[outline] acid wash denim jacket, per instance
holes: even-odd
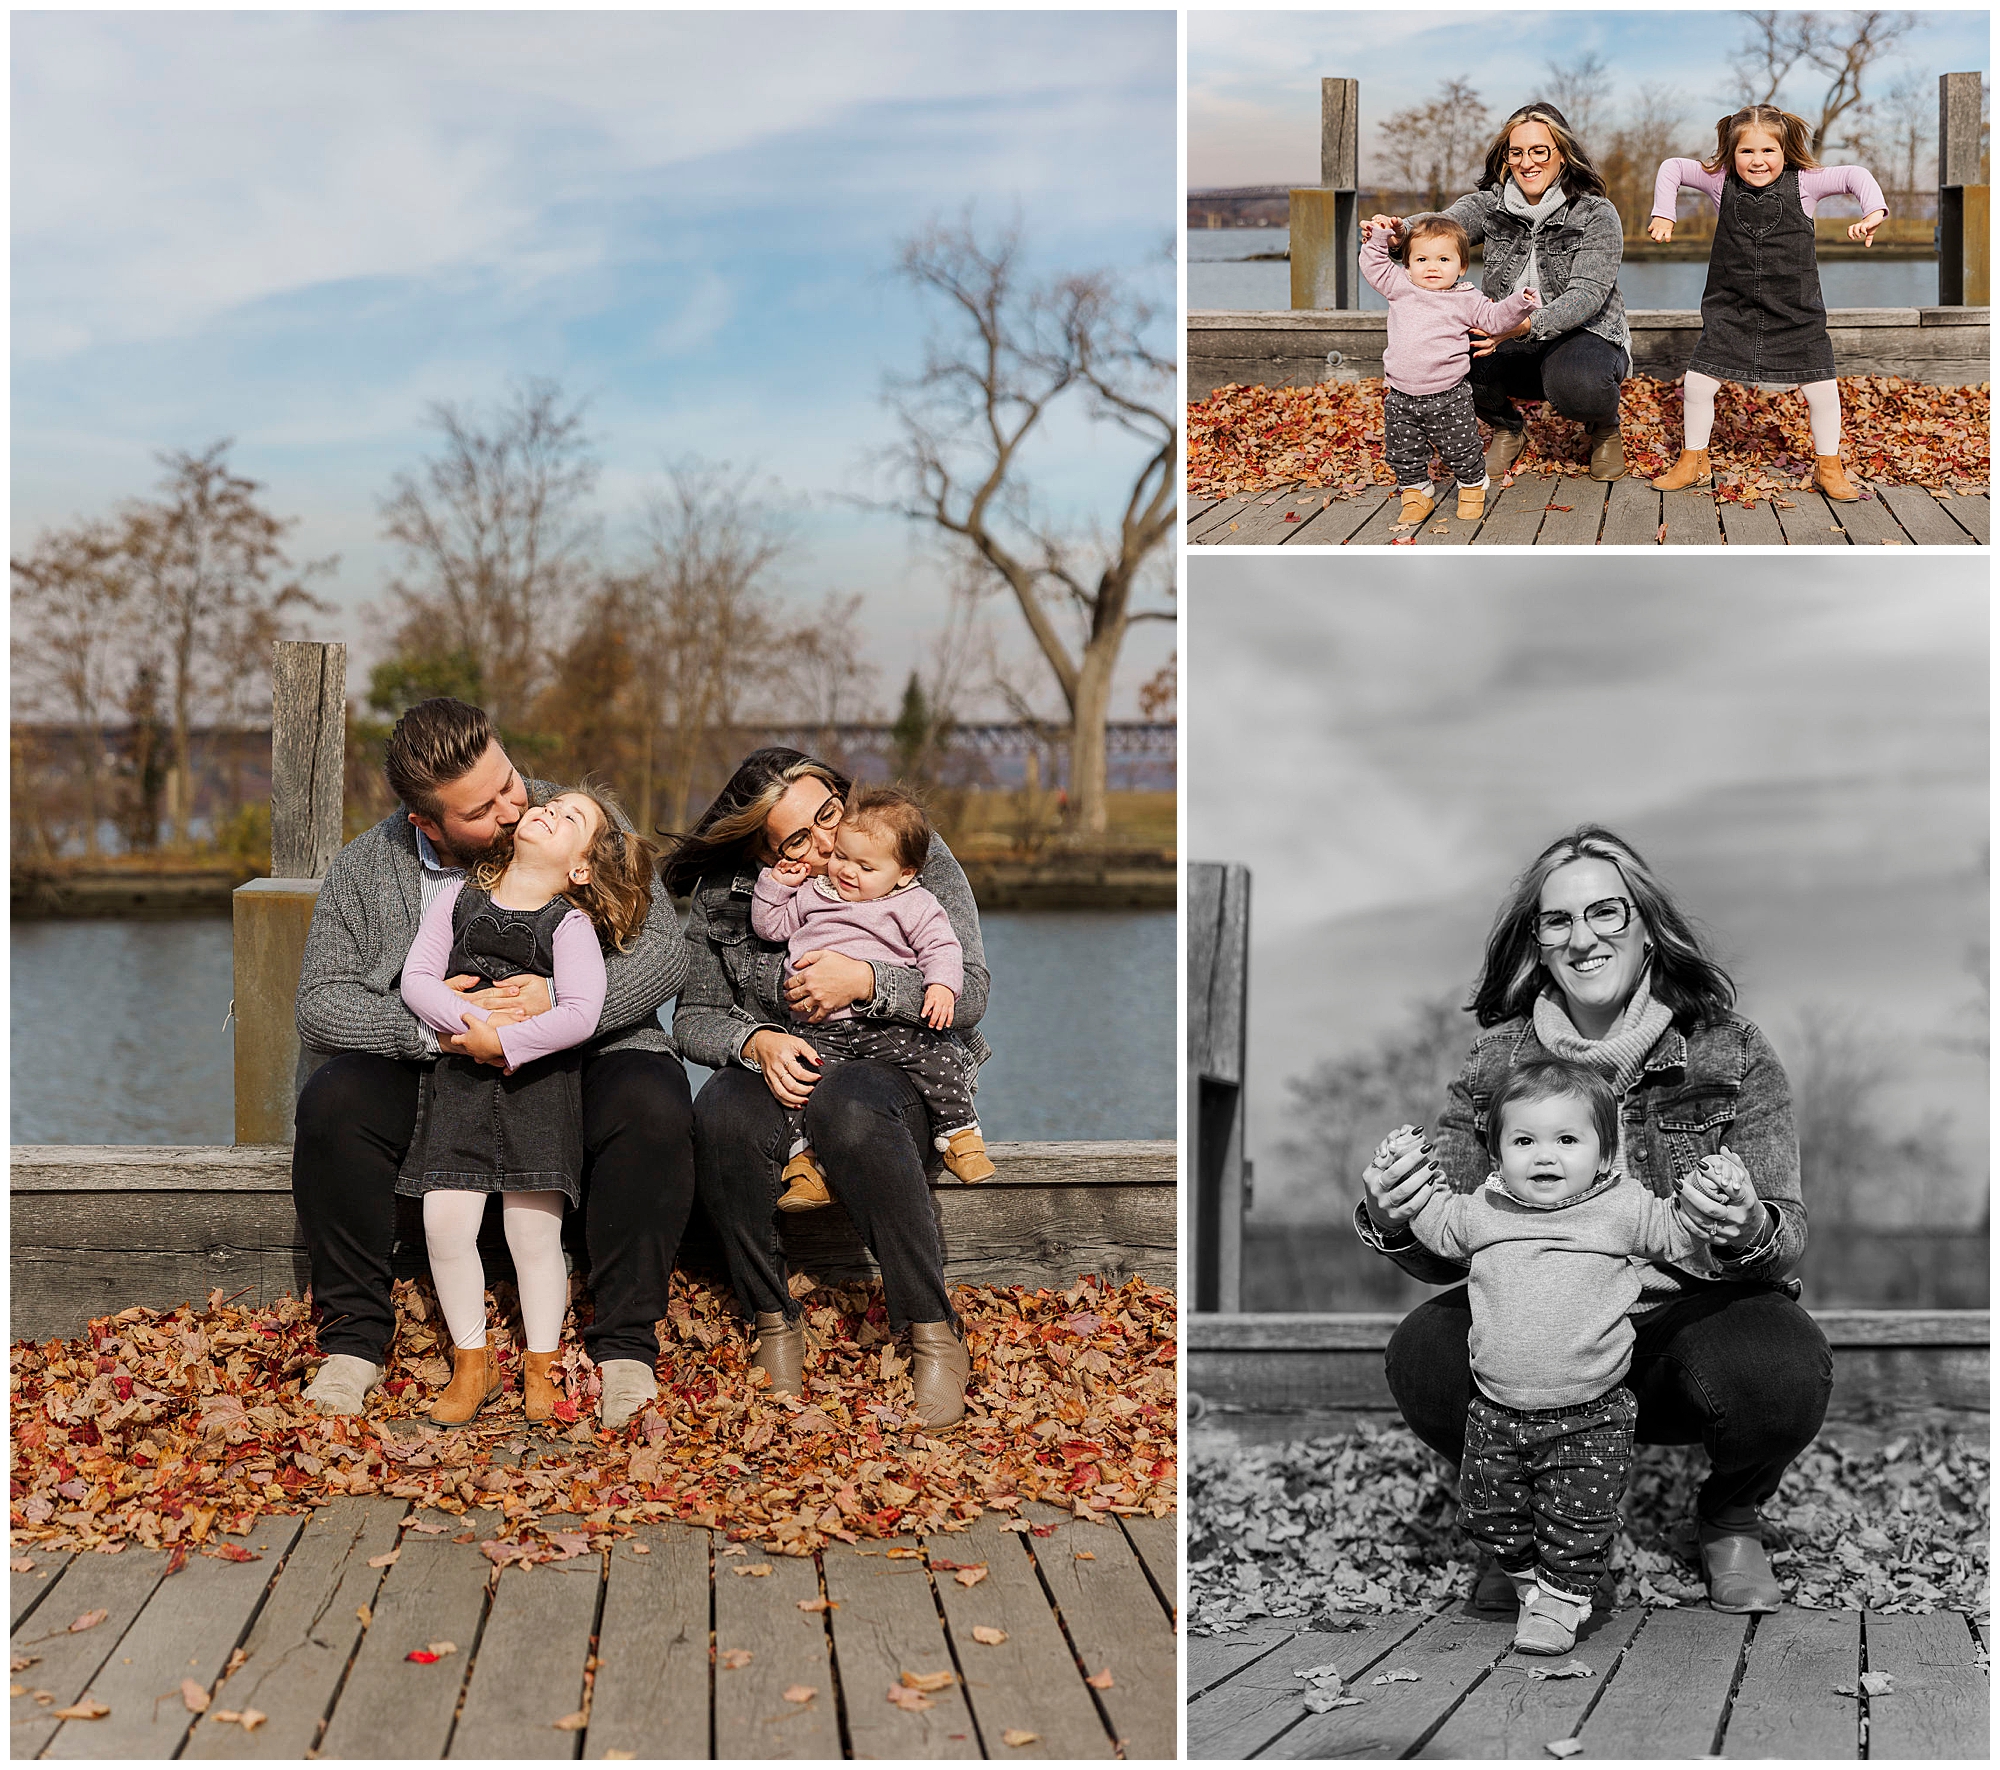
[[[684,1058],[717,1071],[739,1061],[750,1035],[764,1028],[812,1037],[812,1026],[795,1018],[783,994],[787,944],[760,939],[751,929],[750,914],[759,869],[754,865],[734,873],[715,872],[696,885],[685,931],[686,973],[677,998],[673,1032]],[[985,1009],[989,984],[977,906],[964,872],[941,838],[933,834],[931,849],[917,881],[939,900],[963,949],[964,988],[955,1005],[954,1024],[944,1036],[958,1040],[978,1065],[992,1053],[976,1026]],[[925,981],[920,969],[877,964],[874,998],[852,1004],[853,1017],[920,1024]]]
[[[1725,1144],[1739,1157],[1774,1221],[1769,1233],[1737,1256],[1714,1252],[1715,1278],[1705,1279],[1676,1266],[1655,1265],[1649,1273],[1636,1309],[1643,1312],[1711,1282],[1768,1284],[1797,1298],[1801,1287],[1791,1275],[1804,1253],[1807,1229],[1789,1081],[1772,1047],[1754,1024],[1732,1012],[1684,1031],[1671,1025],[1655,1044],[1620,1107],[1627,1171],[1660,1198],[1675,1197],[1680,1179]],[[1525,1016],[1492,1027],[1477,1039],[1430,1139],[1440,1168],[1456,1193],[1469,1193],[1482,1184],[1493,1164],[1485,1145],[1492,1099],[1511,1068],[1547,1054]],[[1362,1203],[1356,1207],[1355,1226],[1362,1239],[1425,1284],[1456,1284],[1467,1277],[1467,1266],[1428,1251],[1401,1225],[1384,1234],[1376,1230]]]
[[[1540,225],[1537,247],[1540,307],[1531,315],[1529,335],[1498,347],[1500,351],[1547,345],[1578,329],[1590,331],[1630,353],[1630,336],[1617,280],[1622,263],[1623,227],[1616,208],[1607,198],[1583,195],[1573,196]],[[1529,222],[1505,210],[1499,188],[1474,191],[1452,203],[1444,213],[1464,226],[1471,242],[1484,242],[1481,291],[1492,300],[1504,299],[1530,251]]]

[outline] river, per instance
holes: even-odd
[[[1199,229],[1188,232],[1188,305],[1191,310],[1273,311],[1290,308],[1290,265],[1282,261],[1247,262],[1253,254],[1286,251],[1289,230],[1279,229]],[[1937,303],[1936,260],[1886,259],[1830,261],[1819,266],[1823,297],[1828,307],[1910,307]],[[1620,268],[1619,287],[1628,309],[1698,309],[1707,273],[1706,262],[1628,262]],[[1386,300],[1364,282],[1361,292],[1363,310],[1386,311]]]
[[[177,920],[22,921],[12,925],[11,1140],[16,1143],[227,1144],[233,1136],[232,1045],[225,1023],[231,996],[231,925],[224,917]],[[982,923],[994,986],[982,1028],[996,1053],[982,1071],[978,1100],[982,1125],[992,1141],[1172,1138],[1175,1125],[1175,918],[1171,913],[1067,911],[987,914]]]

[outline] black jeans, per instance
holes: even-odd
[[[1752,1523],[1755,1508],[1774,1495],[1788,1466],[1817,1436],[1833,1387],[1831,1352],[1823,1334],[1804,1309],[1782,1292],[1754,1286],[1716,1286],[1685,1295],[1636,1322],[1634,1358],[1626,1383],[1639,1403],[1635,1437],[1640,1444],[1703,1444],[1712,1466],[1696,1501],[1702,1521],[1732,1526]],[[1455,1465],[1461,1461],[1473,1384],[1467,1347],[1470,1313],[1467,1290],[1458,1286],[1413,1308],[1393,1333],[1385,1358],[1389,1385],[1407,1424],[1425,1443]]]
[[[656,1326],[667,1310],[671,1269],[694,1197],[693,1107],[685,1069],[670,1053],[630,1050],[583,1057],[582,1078],[584,1165],[582,1213],[595,1318],[582,1336],[592,1360],[635,1359],[653,1366],[660,1352]],[[396,1175],[413,1133],[423,1066],[351,1051],[337,1055],[312,1075],[298,1100],[292,1176],[295,1202],[306,1236],[321,1352],[347,1354],[384,1364],[394,1324],[391,1295]]]
[[[1523,348],[1517,343],[1470,359],[1469,376],[1477,416],[1496,428],[1520,430],[1525,422],[1511,403],[1512,399],[1545,400],[1562,416],[1596,429],[1617,424],[1619,386],[1630,365],[1624,349],[1592,333],[1578,329],[1547,344]]]
[[[925,1172],[933,1131],[923,1099],[904,1072],[880,1062],[859,1061],[831,1064],[811,1090],[802,1125],[825,1173],[827,1184],[880,1267],[891,1327],[956,1320],[945,1285],[943,1251]],[[721,1240],[741,1309],[799,1318],[803,1310],[789,1295],[786,1257],[778,1233],[776,1203],[791,1136],[786,1112],[759,1073],[733,1066],[711,1075],[694,1102],[696,1167],[701,1201]]]

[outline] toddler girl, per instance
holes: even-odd
[[[454,1376],[428,1417],[446,1426],[467,1423],[501,1388],[487,1342],[484,1271],[476,1243],[488,1193],[500,1192],[507,1243],[515,1264],[525,1339],[523,1401],[528,1420],[549,1419],[557,1398],[549,1375],[569,1294],[561,1236],[563,1203],[578,1204],[583,1161],[579,1045],[595,1033],[606,987],[600,936],[622,951],[646,920],[651,892],[651,847],[619,827],[600,796],[580,790],[561,793],[523,815],[493,858],[446,885],[426,911],[401,976],[402,999],[435,1032],[460,1038],[467,1055],[441,1055],[421,1094],[417,1126],[395,1190],[422,1197],[426,1242],[438,1298],[454,1347]],[[550,978],[554,1007],[540,1015],[469,1005],[445,979],[470,974],[492,984],[524,973]]]
[[[1460,1516],[1470,1536],[1494,1556],[1522,1597],[1514,1649],[1535,1654],[1569,1653],[1604,1572],[1633,1451],[1636,1400],[1625,1384],[1635,1335],[1627,1314],[1638,1299],[1643,1269],[1634,1257],[1707,1267],[1706,1246],[1675,1206],[1617,1171],[1618,1101],[1610,1079],[1593,1067],[1548,1057],[1516,1065],[1493,1097],[1486,1136],[1497,1169],[1475,1193],[1454,1193],[1440,1175],[1399,1215],[1433,1252],[1469,1263],[1470,1357],[1475,1384],[1460,1471]],[[1382,1159],[1398,1157],[1418,1134],[1405,1126],[1383,1144]],[[1703,1176],[1714,1193],[1731,1188],[1725,1164],[1714,1164],[1723,1177]]]
[[[963,984],[963,950],[940,901],[915,881],[932,847],[929,820],[910,796],[891,788],[855,788],[848,799],[824,877],[812,877],[804,860],[781,860],[761,873],[754,890],[750,922],[760,939],[788,942],[788,960],[818,949],[873,963],[919,968],[927,981],[922,1010],[926,1027],[858,1019],[846,1008],[809,1030],[795,1026],[827,1057],[887,1062],[903,1070],[926,1102],[944,1165],[964,1183],[982,1181],[994,1173],[975,1117],[966,1054],[956,1041],[939,1035],[952,1025]],[[793,1137],[779,1210],[808,1211],[831,1202],[824,1178],[801,1131],[803,1110],[788,1112]]]
[[[1684,380],[1684,447],[1673,469],[1651,482],[1657,489],[1676,490],[1710,480],[1708,449],[1720,381],[1797,384],[1807,401],[1816,460],[1814,484],[1835,501],[1856,501],[1860,494],[1846,477],[1840,459],[1840,411],[1835,367],[1818,276],[1813,218],[1819,200],[1839,192],[1859,198],[1867,212],[1847,232],[1868,246],[1887,212],[1880,186],[1859,166],[1820,167],[1811,155],[1804,119],[1773,106],[1754,104],[1718,121],[1716,154],[1706,162],[1674,157],[1662,162],[1656,180],[1649,236],[1658,243],[1671,239],[1679,187],[1695,188],[1718,202],[1718,217],[1702,304],[1703,330]]]
[[[1401,493],[1400,522],[1420,523],[1435,506],[1429,465],[1435,449],[1458,483],[1457,517],[1473,521],[1483,514],[1487,478],[1468,377],[1470,329],[1500,335],[1519,325],[1539,302],[1535,290],[1523,289],[1496,304],[1462,278],[1470,253],[1469,236],[1459,223],[1443,214],[1420,214],[1400,223],[1406,264],[1391,257],[1394,225],[1370,221],[1360,256],[1362,273],[1389,302],[1384,367],[1385,455]]]

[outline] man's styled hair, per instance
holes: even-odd
[[[410,707],[397,722],[385,747],[384,766],[388,784],[404,807],[436,823],[442,814],[437,789],[462,777],[474,767],[497,737],[487,712],[451,697],[433,697]]]
[[[865,786],[855,788],[849,796],[842,823],[876,831],[888,837],[900,866],[920,873],[930,853],[932,830],[926,812],[912,795],[896,787]]]
[[[1551,1056],[1527,1060],[1513,1067],[1502,1081],[1491,1102],[1486,1137],[1488,1153],[1498,1159],[1507,1107],[1517,1102],[1532,1102],[1571,1096],[1581,1097],[1588,1105],[1600,1147],[1600,1164],[1608,1164],[1615,1159],[1618,1137],[1618,1100],[1609,1078],[1600,1070],[1569,1060]]]

